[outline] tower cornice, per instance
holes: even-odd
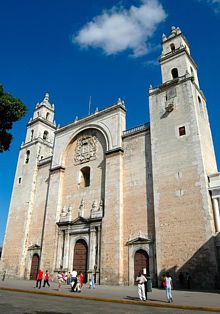
[[[37,123],[37,122],[41,122],[47,125],[48,126],[49,126],[55,130],[56,130],[56,126],[51,122],[50,121],[45,119],[41,117],[36,117],[38,118],[32,119],[28,122],[27,126],[30,126]]]
[[[197,70],[198,66],[197,65],[185,47],[181,47],[176,49],[174,50],[176,51],[172,51],[166,54],[163,54],[160,58],[159,60],[160,64],[161,64],[168,60],[172,60],[172,58],[174,58],[178,55],[185,53],[186,53],[186,54]]]
[[[189,43],[185,36],[184,36],[182,32],[181,32],[178,34],[172,35],[167,38],[162,40],[161,44],[163,45],[163,44],[173,40],[173,39],[178,37],[182,37],[188,46],[189,47],[190,47]]]
[[[191,81],[192,83],[200,94],[205,101],[206,101],[206,99],[202,91],[193,80],[193,76],[189,76],[185,75],[182,77],[180,77],[176,79],[171,80],[154,88],[151,88],[149,91],[149,96],[156,95],[154,94],[159,94],[171,88],[172,87],[176,86],[183,83],[187,81]]]

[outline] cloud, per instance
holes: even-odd
[[[220,13],[220,0],[210,0],[207,2],[211,3],[213,10],[214,8],[215,13]]]
[[[138,7],[132,5],[128,10],[122,7],[114,7],[110,10],[105,11],[100,15],[93,18],[90,22],[83,26],[81,30],[73,37],[73,42],[74,42],[85,48],[91,47],[96,48],[101,48],[107,56],[109,55],[118,53],[128,49],[131,50],[134,57],[138,57],[148,53],[149,40],[154,33],[159,23],[165,20],[167,16],[161,4],[156,0],[142,0],[140,6]]]
[[[208,5],[210,5],[212,9],[213,9],[215,13],[219,14],[220,12],[220,0],[199,0],[201,3],[201,1],[205,1]]]
[[[158,60],[152,59],[153,60],[148,60],[143,64],[146,66],[154,66],[152,67],[156,66],[159,66],[159,64]]]

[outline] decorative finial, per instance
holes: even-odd
[[[78,116],[76,116],[74,122],[77,122],[78,120]]]
[[[44,102],[48,102],[49,100],[49,93],[46,93],[44,98]]]
[[[152,89],[153,88],[151,83],[149,86],[149,89]]]
[[[165,34],[163,33],[162,37],[162,41],[165,41],[167,38]]]
[[[98,107],[96,107],[95,113],[98,113],[99,109],[98,111]]]
[[[173,35],[177,34],[177,30],[175,26],[172,26],[171,29],[171,34]]]

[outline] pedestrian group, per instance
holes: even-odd
[[[81,292],[82,289],[86,279],[82,271],[81,270],[78,274],[75,268],[73,271],[68,273],[65,273],[61,271],[59,271],[57,275],[58,287],[58,291],[61,289],[62,285],[66,284],[70,286],[72,292]],[[35,288],[41,289],[42,281],[43,279],[43,287],[47,287],[46,286],[50,287],[48,270],[44,273],[40,268],[37,274],[36,284]],[[91,273],[89,281],[85,286],[88,288],[95,288],[95,274]]]
[[[58,289],[59,291],[64,283],[70,286],[71,292],[81,292],[85,282],[85,277],[81,270],[78,274],[76,269],[72,269],[74,271],[66,273],[59,271],[57,275],[58,285]],[[146,301],[147,299],[148,286],[147,281],[147,276],[140,271],[136,279],[138,290],[138,296],[141,301]],[[162,286],[166,292],[166,299],[168,303],[173,302],[172,292],[173,286],[173,281],[168,271],[167,273],[163,275],[161,280]],[[40,289],[42,284],[43,279],[43,287],[50,287],[48,270],[45,271],[45,273],[41,270],[39,270],[37,276],[36,284],[36,288]],[[95,274],[91,273],[89,280],[84,287],[91,288],[95,289]],[[186,272],[186,280],[187,288],[190,289],[191,287],[191,276]],[[179,275],[179,279],[180,289],[184,282],[184,277],[181,271]]]

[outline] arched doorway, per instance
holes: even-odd
[[[82,271],[85,277],[85,282],[87,279],[87,266],[88,248],[86,242],[82,239],[81,239],[76,242],[74,250],[73,267],[78,273],[81,271]]]
[[[39,267],[39,256],[38,254],[34,254],[32,258],[31,269],[30,274],[30,278],[31,280],[35,280],[37,279],[37,275]]]
[[[142,272],[144,268],[145,270],[146,268],[146,273],[149,274],[149,257],[146,251],[145,251],[141,249],[137,251],[136,252],[134,258],[134,281],[136,284],[136,279],[140,271]]]

